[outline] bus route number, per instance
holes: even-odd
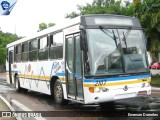
[[[95,86],[101,86],[105,85],[107,81],[105,80],[97,80],[95,84]]]

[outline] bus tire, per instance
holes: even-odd
[[[61,105],[62,105],[66,104],[66,100],[64,98],[62,85],[59,79],[57,79],[54,84],[54,87],[51,89],[53,89],[53,93],[54,97],[53,95],[55,103]]]
[[[28,90],[20,87],[19,77],[17,76],[14,77],[15,81],[15,90],[18,92],[27,92]]]

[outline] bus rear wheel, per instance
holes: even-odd
[[[18,92],[27,92],[28,90],[20,87],[20,83],[19,78],[18,76],[13,77],[15,78],[15,90]]]
[[[62,105],[66,104],[66,100],[64,98],[63,94],[63,90],[62,85],[59,79],[58,78],[54,84],[54,87],[52,88],[53,90],[55,103],[61,105]]]

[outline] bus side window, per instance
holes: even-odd
[[[22,43],[22,61],[28,61],[28,42],[24,42],[26,43]]]
[[[48,37],[42,37],[44,38],[40,38],[39,41],[39,60],[44,60],[48,59],[48,50],[49,52],[48,45]]]
[[[29,60],[32,61],[36,61],[37,59],[38,53],[37,55],[38,47],[38,43],[37,39],[33,40],[32,40],[29,45]]]
[[[63,32],[58,32],[60,33],[57,33],[53,35],[50,36],[50,58],[52,59],[56,59],[63,58]]]
[[[15,57],[15,62],[21,62],[21,44],[20,44],[16,46]]]

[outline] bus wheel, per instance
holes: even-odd
[[[54,91],[54,99],[56,103],[56,104],[63,105],[64,105],[65,102],[63,94],[63,90],[60,80],[57,79],[54,85],[53,91],[54,89],[53,93]]]
[[[27,92],[28,90],[20,87],[19,77],[17,76],[15,76],[15,90],[18,92]]]

